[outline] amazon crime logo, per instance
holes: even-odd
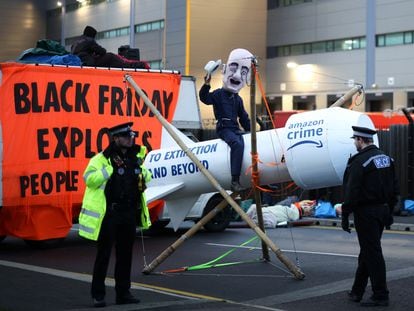
[[[288,150],[300,145],[308,144],[315,145],[316,148],[322,148],[323,144],[319,137],[323,135],[323,127],[324,120],[320,119],[321,120],[314,120],[294,123],[290,124],[288,128],[287,138],[290,140],[299,140],[287,149]]]

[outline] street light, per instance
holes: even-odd
[[[295,62],[289,62],[285,65],[290,69],[295,70],[295,76],[298,81],[303,82],[309,82],[313,79],[314,73],[314,69],[315,65],[311,64],[306,64],[300,65]]]
[[[297,68],[298,66],[298,64],[294,62],[289,62],[286,64],[287,68],[292,69]]]

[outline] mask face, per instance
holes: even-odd
[[[238,93],[247,83],[250,78],[251,60],[253,56],[250,52],[244,49],[234,49],[230,54],[227,63],[223,69],[223,88],[233,93]]]

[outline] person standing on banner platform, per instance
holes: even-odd
[[[399,190],[393,160],[376,146],[372,141],[376,131],[367,127],[352,126],[354,143],[358,152],[348,160],[343,182],[344,200],[342,207],[342,229],[347,232],[351,232],[349,225],[349,214],[353,212],[355,228],[357,233],[360,249],[357,268],[353,285],[348,297],[351,301],[358,302],[362,300],[369,279],[371,283],[373,293],[370,298],[361,302],[362,306],[389,306],[389,293],[386,280],[386,268],[381,245],[381,239],[384,227],[388,227],[393,223],[392,214],[393,209],[398,200]]]
[[[199,92],[199,97],[202,102],[207,105],[213,105],[214,114],[217,121],[216,130],[218,137],[225,141],[230,147],[230,160],[232,180],[231,183],[231,190],[235,192],[239,192],[243,190],[239,180],[241,171],[244,149],[244,141],[242,136],[243,132],[240,130],[239,123],[246,132],[250,132],[250,119],[244,107],[242,98],[238,94],[241,89],[246,85],[250,78],[251,72],[251,64],[253,56],[250,52],[244,49],[234,49],[230,54],[227,63],[223,68],[223,87],[216,90],[210,93],[210,88],[211,72],[217,69],[218,65],[209,72],[207,68],[211,61],[207,64],[205,68],[208,72],[204,79],[205,83],[201,88]],[[216,61],[217,65],[222,61]]]
[[[106,306],[105,297],[105,280],[113,246],[115,244],[116,257],[115,270],[115,280],[116,304],[139,303],[139,299],[135,298],[130,292],[131,281],[130,276],[131,272],[133,244],[135,239],[137,226],[146,229],[151,225],[148,208],[144,194],[145,186],[151,179],[151,174],[143,165],[146,149],[145,147],[134,144],[135,132],[131,129],[133,122],[116,125],[108,130],[112,140],[106,149],[92,157],[83,175],[86,184],[86,188],[82,204],[82,208],[79,218],[79,235],[97,242],[97,252],[94,266],[91,293],[95,307],[102,307]]]

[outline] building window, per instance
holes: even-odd
[[[277,0],[267,0],[267,9],[269,10],[274,9],[278,7],[279,7],[279,1]]]
[[[407,32],[402,32],[386,34],[377,35],[376,42],[377,47],[391,46],[408,44],[412,44],[414,43],[413,36],[413,31],[405,31]]]
[[[378,35],[376,38],[376,46],[381,47],[381,46],[385,46],[385,35]]]
[[[394,34],[389,34],[385,35],[385,45],[387,46],[400,45],[404,44],[404,37],[403,33],[392,33]]]
[[[412,44],[413,42],[413,32],[405,32],[404,35],[404,44]]]
[[[121,27],[123,28],[113,29],[109,30],[100,32],[97,33],[96,38],[97,40],[102,39],[107,39],[125,36],[128,36],[129,34],[129,27]]]
[[[135,26],[135,31],[136,33],[140,33],[152,31],[162,29],[164,28],[164,20],[157,20],[159,21],[155,21],[147,23],[140,24]]]
[[[289,6],[301,4],[309,2],[312,2],[312,0],[283,0],[278,2],[281,2],[284,7]]]
[[[303,47],[304,49],[304,53],[307,54],[311,54],[312,52],[313,47],[311,43],[306,43],[306,45],[305,43]]]
[[[326,46],[325,42],[315,42],[311,44],[311,53],[322,53],[326,52]]]
[[[360,47],[361,49],[365,49],[366,47],[366,39],[365,37],[361,37],[360,40]]]
[[[333,52],[334,50],[334,41],[330,40],[332,41],[326,41],[326,52]]]
[[[291,55],[291,47],[289,46],[285,46],[283,47],[282,48],[282,54],[280,55],[287,56]]]
[[[354,38],[348,38],[333,40],[321,41],[309,43],[297,44],[282,46],[274,46],[267,47],[268,51],[276,49],[277,53],[269,53],[267,58],[273,58],[285,56],[306,55],[304,54],[344,51],[362,49],[366,48],[366,37],[356,37]],[[376,35],[376,47],[391,46],[409,44],[414,44],[414,31],[406,31],[402,32]]]
[[[278,55],[278,48],[274,46],[269,46],[271,47],[267,47],[267,58],[276,58]]]
[[[98,32],[96,36],[96,40],[105,39],[115,38],[117,37],[128,36],[130,32],[129,26],[125,27]],[[135,26],[135,33],[141,33],[164,28],[164,20],[157,21],[136,25]],[[76,37],[66,38],[64,43],[67,45],[71,45],[80,38],[77,35]]]
[[[312,0],[267,0],[267,8],[268,10],[275,9],[281,7],[287,7],[289,6],[302,4],[312,2]]]
[[[154,61],[150,61],[148,62],[152,70],[153,69],[162,69],[162,61],[160,60],[152,60]]]
[[[290,52],[289,56],[301,55],[305,54],[304,45],[302,44],[295,44],[297,45],[292,45],[290,49]]]

